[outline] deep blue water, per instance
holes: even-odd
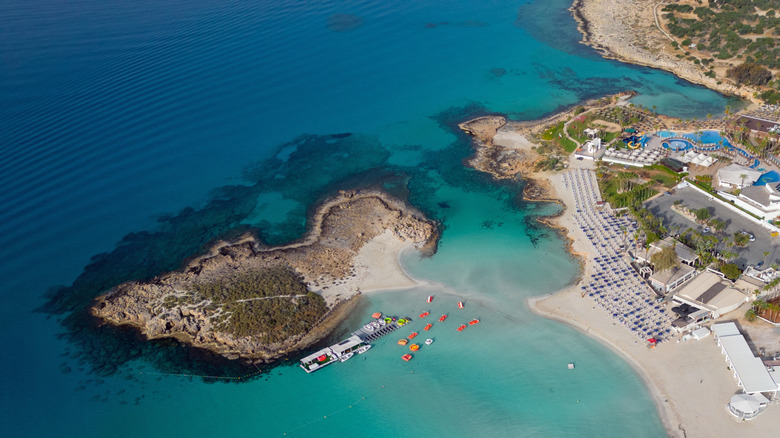
[[[523,306],[524,297],[556,290],[575,278],[578,269],[554,234],[534,225],[533,216],[553,208],[517,202],[518,185],[497,185],[460,164],[470,152],[468,140],[451,129],[456,122],[476,114],[498,111],[518,120],[536,118],[591,97],[633,88],[641,93],[635,101],[676,117],[719,114],[730,100],[662,72],[605,61],[581,44],[565,0],[534,2],[493,1],[475,5],[465,1],[182,1],[33,0],[0,2],[0,270],[0,346],[0,426],[12,436],[116,436],[235,433],[275,436],[288,432],[351,435],[404,430],[403,424],[415,424],[422,435],[601,436],[657,436],[663,432],[647,393],[629,366],[598,344],[565,327],[531,316]],[[459,297],[468,297],[487,324],[482,336],[470,335],[466,350],[452,334],[441,334],[438,351],[414,364],[415,377],[400,365],[391,339],[377,345],[363,363],[355,361],[308,376],[294,367],[276,367],[249,383],[205,383],[201,380],[152,374],[214,371],[206,363],[188,367],[188,351],[173,344],[140,345],[130,333],[96,330],[70,312],[113,283],[169,270],[215,237],[254,225],[268,242],[284,242],[303,233],[306,209],[332,190],[366,185],[381,186],[407,198],[446,226],[439,253],[431,259],[407,259],[408,270],[433,282],[442,312]],[[419,290],[375,295],[366,300],[365,311],[415,312]],[[578,374],[560,373],[556,368],[576,356]],[[52,287],[71,286],[51,303]],[[365,317],[362,313],[344,327],[344,333]],[[433,403],[446,405],[430,418]],[[355,17],[334,21],[336,13]]]

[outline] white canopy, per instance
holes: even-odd
[[[730,404],[732,408],[742,413],[747,414],[754,414],[758,412],[761,406],[760,401],[753,396],[749,394],[738,394],[731,397]]]

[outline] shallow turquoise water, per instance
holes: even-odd
[[[577,269],[554,234],[535,226],[529,215],[552,211],[556,207],[518,203],[518,184],[498,185],[461,165],[470,150],[467,139],[452,129],[453,124],[475,114],[503,112],[518,120],[536,118],[581,100],[627,89],[639,90],[638,102],[684,118],[720,112],[730,100],[661,72],[604,61],[580,44],[565,1],[526,2],[498,1],[477,5],[465,1],[217,2],[212,0],[127,2],[88,0],[57,2],[0,3],[0,272],[2,279],[0,387],[0,425],[13,436],[102,436],[247,434],[276,437],[284,433],[354,436],[410,430],[429,436],[491,435],[506,436],[660,436],[664,431],[634,371],[604,348],[570,329],[529,314],[523,303],[526,296],[551,292],[573,280]],[[378,184],[408,199],[445,225],[438,254],[425,260],[409,254],[404,263],[413,276],[431,281],[429,289],[375,294],[335,338],[355,328],[374,310],[413,315],[424,309],[424,295],[435,293],[434,313],[450,311],[460,298],[468,302],[464,318],[480,317],[484,322],[462,333],[454,332],[455,317],[434,329],[436,342],[408,364],[401,361],[395,339],[383,339],[364,357],[307,376],[296,366],[274,368],[248,383],[205,383],[200,379],[152,374],[236,371],[188,365],[189,351],[171,343],[143,345],[127,334],[97,329],[68,317],[70,309],[118,281],[152,275],[171,268],[221,233],[253,224],[267,241],[280,242],[300,236],[310,204],[336,189]],[[328,19],[336,13],[360,16],[363,25],[351,30],[328,28]],[[46,312],[33,312],[45,303],[48,288],[76,283]],[[578,362],[575,373],[564,369],[569,361]]]

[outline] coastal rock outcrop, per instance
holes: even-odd
[[[204,256],[194,259],[181,270],[163,275],[146,282],[123,283],[97,298],[90,312],[107,324],[134,326],[149,339],[171,337],[195,347],[206,349],[228,358],[240,358],[254,362],[267,362],[308,346],[324,337],[344,319],[355,305],[360,293],[359,272],[353,261],[364,244],[389,231],[408,247],[422,248],[435,245],[438,226],[408,205],[381,192],[343,192],[322,205],[310,220],[311,230],[302,240],[282,247],[268,248],[252,235],[241,236],[235,243],[217,242]]]

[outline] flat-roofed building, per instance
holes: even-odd
[[[750,186],[757,181],[763,172],[736,164],[732,164],[717,171],[718,182],[721,187],[741,189],[745,187]]]
[[[709,271],[701,274],[681,288],[674,296],[674,300],[681,303],[685,303],[698,308],[709,310],[713,319],[736,309],[749,300],[748,296],[733,287],[729,281],[723,279],[718,275]]]
[[[650,276],[648,280],[653,288],[657,291],[665,294],[672,291],[695,276],[696,271],[693,267],[683,264],[679,265],[663,271],[657,272]]]
[[[778,385],[771,376],[760,358],[755,356],[742,335],[733,323],[714,324],[712,328],[717,342],[722,349],[722,354],[726,355],[726,360],[739,386],[745,393],[750,394],[764,393],[774,397],[778,390]]]
[[[651,263],[651,259],[654,255],[659,253],[666,247],[674,246],[675,252],[680,261],[690,266],[694,266],[696,261],[698,260],[698,257],[691,248],[669,236],[661,240],[650,243],[647,249],[641,249],[637,251],[635,257],[639,262],[646,263]]]

